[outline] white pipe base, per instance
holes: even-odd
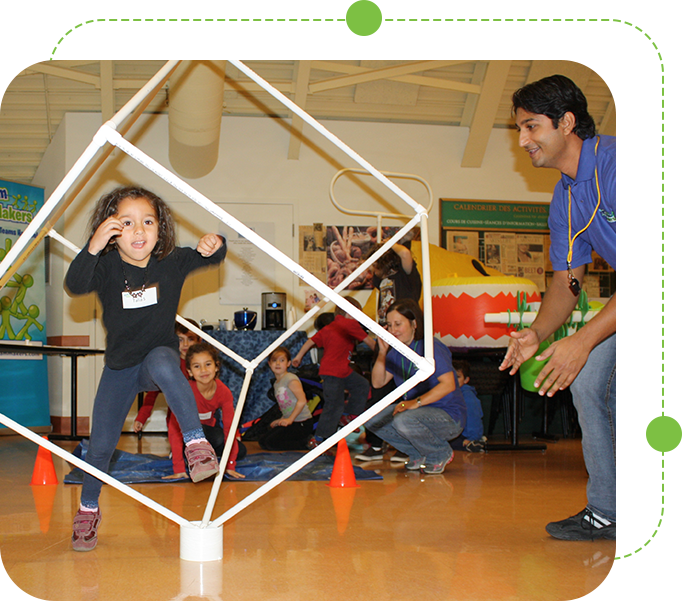
[[[181,526],[180,531],[180,558],[187,561],[202,562],[217,561],[223,559],[223,528],[222,524],[217,527],[209,526],[205,528],[199,528],[201,521],[191,522],[192,526]]]

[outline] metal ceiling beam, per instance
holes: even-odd
[[[334,63],[315,61],[313,66],[322,70],[323,66],[328,70],[340,72],[347,72],[347,74],[319,81],[310,85],[310,93],[312,94],[383,79],[392,79],[409,83],[417,83],[414,81],[408,81],[402,77],[415,73],[436,69],[455,64],[460,64],[472,61],[418,61],[376,69],[370,69],[346,65],[338,65],[334,69]],[[474,86],[467,84],[461,84],[457,82],[448,82],[458,84],[457,90],[471,92],[476,91]],[[418,85],[428,85],[432,78],[421,76]]]
[[[480,86],[478,85],[432,77],[409,75],[404,76],[386,78],[393,81],[453,91],[476,94],[480,93]],[[364,67],[335,63],[327,61],[312,61],[312,66],[314,69],[351,74],[363,73],[370,70]],[[454,61],[449,64],[459,64],[473,61]]]
[[[468,94],[465,103],[460,124],[460,126],[466,127],[470,127],[474,116],[480,93],[480,87],[484,79],[487,65],[487,62],[483,61],[477,61],[472,78],[472,84],[475,84],[479,89],[478,93],[472,94]]]
[[[480,167],[482,163],[490,136],[500,104],[502,94],[504,90],[512,61],[491,61],[488,65],[484,82],[470,129],[461,165],[463,167]]]
[[[99,88],[100,84],[100,78],[97,76],[62,67],[58,67],[42,63],[40,64],[36,64],[23,71],[22,74],[37,73],[42,73],[70,80],[88,84],[93,86]]]
[[[311,61],[307,60],[297,61],[296,70],[294,77],[295,82],[294,102],[300,107],[305,109],[308,92],[311,68]],[[292,120],[290,138],[288,153],[288,159],[293,160],[298,160],[299,156],[304,122],[302,118],[296,114],[291,114]]]
[[[100,63],[100,88],[101,104],[102,122],[104,123],[114,115],[115,111],[115,105],[113,79],[113,61],[109,60],[102,60]]]
[[[233,91],[263,92],[263,89],[254,82],[238,80],[231,80],[226,77],[225,85],[225,89],[232,92]],[[279,91],[286,94],[294,92],[295,83],[291,82],[270,82],[272,86],[276,88]]]

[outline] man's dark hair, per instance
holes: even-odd
[[[596,128],[594,120],[588,112],[586,97],[571,79],[561,75],[553,75],[526,85],[515,92],[512,97],[513,107],[513,113],[516,114],[519,108],[531,113],[544,115],[551,119],[555,129],[565,113],[570,112],[575,116],[576,122],[573,132],[582,140],[596,136]]]

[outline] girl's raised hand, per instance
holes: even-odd
[[[90,241],[88,248],[89,254],[96,255],[104,249],[112,238],[120,236],[123,229],[123,223],[115,216],[111,216],[101,223],[95,232]]]
[[[206,234],[199,240],[196,251],[205,257],[210,257],[222,246],[223,242],[222,238],[216,234]]]

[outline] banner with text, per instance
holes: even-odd
[[[458,199],[441,199],[441,228],[447,228],[489,230],[498,230],[548,232],[549,203],[498,201],[489,201]]]
[[[0,377],[3,383],[0,389],[0,412],[27,427],[42,427],[50,425],[47,377],[47,360],[44,355],[32,354],[19,355],[2,353],[2,341],[42,344],[46,343],[46,319],[45,264],[44,247],[40,244],[20,266],[17,271],[0,291]],[[44,202],[44,189],[0,180],[0,260],[2,260],[23,233]]]

